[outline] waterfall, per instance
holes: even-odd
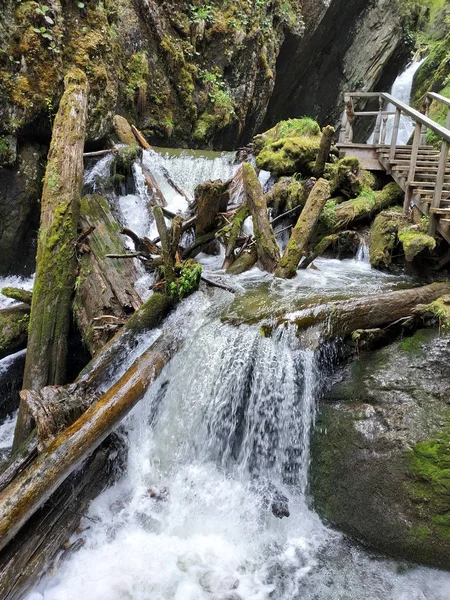
[[[397,99],[409,105],[411,101],[411,95],[414,78],[416,73],[425,60],[425,58],[420,60],[414,61],[398,76],[393,85],[390,94]],[[402,115],[400,121],[398,136],[397,140],[398,144],[407,144],[414,131],[415,126],[413,120],[406,115]],[[394,121],[394,114],[388,117],[386,125],[386,142],[388,145],[391,141]],[[390,102],[384,110],[391,112],[395,112],[395,108]],[[368,140],[369,144],[373,143],[373,132]]]

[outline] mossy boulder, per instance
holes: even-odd
[[[405,259],[410,263],[419,254],[425,250],[433,251],[436,246],[436,242],[435,238],[422,231],[420,225],[414,225],[408,227],[402,228],[399,232],[398,236],[399,240],[402,245],[405,255]]]
[[[269,171],[276,175],[290,175],[298,172],[308,174],[312,172],[313,165],[320,147],[321,138],[319,125],[309,117],[300,119],[292,119],[278,123],[275,127],[254,138],[255,150],[257,154],[256,163],[259,168]]]
[[[450,563],[450,410],[450,338],[439,336],[438,330],[420,330],[411,337],[397,342],[386,348],[364,354],[343,371],[340,379],[322,401],[312,443],[311,489],[315,507],[321,515],[336,526],[367,545],[388,554],[447,569]]]
[[[370,232],[369,254],[372,267],[377,268],[386,268],[390,266],[392,262],[392,256],[394,248],[398,240],[397,236],[399,224],[404,220],[403,209],[400,207],[393,207],[391,210],[383,211],[377,215],[372,224]]]

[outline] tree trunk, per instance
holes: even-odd
[[[314,306],[295,312],[287,319],[281,320],[295,323],[298,328],[303,329],[314,325],[321,324],[323,338],[329,339],[348,336],[354,331],[360,329],[371,329],[394,322],[400,319],[414,315],[414,309],[421,304],[428,304],[442,296],[450,293],[450,283],[444,282],[406,290],[400,290],[352,300],[333,302],[324,305]]]
[[[322,131],[322,136],[318,153],[315,165],[313,170],[314,176],[319,178],[323,176],[325,170],[325,166],[329,155],[331,150],[332,143],[335,132],[334,128],[329,125],[324,127]]]
[[[142,300],[134,289],[139,276],[134,261],[122,261],[117,259],[107,258],[108,254],[126,254],[125,245],[118,225],[105,199],[100,196],[87,196],[81,200],[81,215],[80,222],[83,230],[93,229],[88,238],[88,250],[79,257],[80,268],[73,307],[76,320],[84,341],[93,357],[126,321],[130,315],[141,306]]]
[[[273,231],[270,225],[267,213],[267,206],[265,197],[262,188],[255,171],[250,163],[244,163],[243,168],[243,176],[244,188],[248,204],[252,217],[257,251],[258,263],[261,268],[269,273],[273,273],[277,267],[280,259],[279,251]]]
[[[323,179],[319,179],[313,188],[294,228],[284,254],[276,271],[275,276],[283,278],[292,278],[296,275],[298,265],[305,251],[307,245],[313,233],[320,215],[326,203],[330,196],[330,190],[329,183]]]
[[[213,231],[217,228],[217,220],[219,212],[224,212],[227,207],[227,201],[228,197],[224,194],[224,184],[219,180],[215,181],[208,181],[198,186],[195,191],[195,202],[197,210],[197,217],[195,225],[195,229],[196,237],[199,237],[206,233]]]
[[[71,301],[76,277],[76,259],[75,248],[80,205],[81,190],[83,182],[83,154],[87,108],[88,85],[86,75],[78,69],[73,69],[65,78],[65,90],[54,122],[52,139],[45,176],[41,205],[41,219],[38,243],[36,280],[34,286],[23,388],[38,389],[50,384],[64,383],[66,370],[67,348],[67,338],[70,322]],[[32,424],[26,409],[21,405],[15,434],[14,447],[18,447],[31,431]]]
[[[234,253],[245,219],[249,216],[250,212],[248,205],[244,202],[237,210],[231,222],[224,226],[217,234],[221,238],[226,240],[225,257],[222,269],[226,270],[230,268],[235,259]]]
[[[143,396],[150,385],[158,376],[180,344],[179,334],[173,337],[167,335],[157,341],[135,361],[125,374],[105,393],[70,427],[56,437],[44,451],[0,493],[0,550],[4,548],[14,537],[28,520],[50,497],[76,468],[101,444],[117,425]],[[95,397],[95,389],[86,389],[86,395]]]

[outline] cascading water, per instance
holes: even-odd
[[[450,594],[450,575],[424,568],[407,568],[399,562],[377,558],[323,524],[311,509],[308,494],[309,443],[318,393],[328,377],[324,352],[315,350],[317,339],[298,339],[292,327],[280,328],[266,338],[257,326],[228,324],[222,316],[232,314],[232,294],[216,290],[213,296],[199,291],[181,304],[164,325],[172,331],[183,331],[186,337],[181,348],[120,428],[128,449],[126,474],[93,502],[74,539],[82,538],[85,545],[43,581],[27,600],[241,600],[331,600],[349,598],[353,600],[445,600]],[[361,295],[395,287],[402,279],[371,270],[366,260],[316,260],[317,271],[305,270],[293,281],[277,281],[255,269],[231,280],[233,286],[284,305],[292,309],[296,297],[305,302]],[[200,180],[230,176],[235,168],[226,157],[198,164],[192,159],[159,157],[152,153],[143,155],[156,177],[157,165],[164,166],[177,183],[184,183],[190,194]],[[164,335],[164,330],[145,335],[131,354],[127,352],[121,371],[159,335]],[[172,189],[167,194],[171,209],[183,210],[184,198]],[[218,266],[209,260],[206,269]]]
[[[410,105],[412,88],[415,75],[425,59],[413,61],[396,79],[390,92],[392,96],[408,105]],[[398,136],[397,140],[398,144],[407,144],[414,131],[414,121],[406,115],[402,115],[400,121]],[[386,125],[386,142],[388,145],[391,141],[394,121],[394,115],[389,115]],[[385,109],[387,112],[395,112],[395,107],[389,103]],[[373,132],[368,141],[368,143],[373,143]]]

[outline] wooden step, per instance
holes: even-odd
[[[430,208],[430,212],[434,214],[441,215],[449,215],[450,217],[450,208]]]

